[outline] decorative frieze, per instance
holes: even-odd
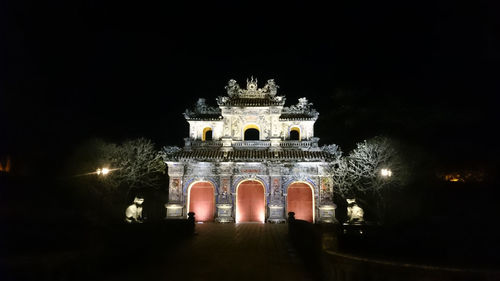
[[[321,179],[320,194],[320,199],[321,205],[329,205],[333,204],[333,181],[331,177],[322,177]]]
[[[175,203],[180,202],[181,202],[182,196],[182,182],[180,177],[171,177],[169,181],[169,202]]]

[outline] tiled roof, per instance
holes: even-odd
[[[185,115],[185,118],[188,120],[201,120],[208,121],[208,120],[212,121],[217,120],[221,120],[222,118],[223,117],[219,114],[192,114],[190,115]]]
[[[282,106],[284,103],[284,101],[278,101],[267,98],[238,98],[234,97],[220,104],[220,105],[225,106]]]
[[[317,119],[317,115],[313,115],[306,113],[282,113],[279,118],[281,120],[313,120]]]
[[[322,151],[286,150],[274,152],[266,150],[237,150],[226,152],[218,150],[200,150],[186,151],[182,150],[168,157],[172,160],[177,161],[243,161],[248,162],[275,161],[328,161],[330,154]]]

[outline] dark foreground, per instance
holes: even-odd
[[[306,268],[289,243],[287,224],[277,225],[254,223],[246,224],[196,224],[196,231],[194,235],[189,234],[182,225],[163,224],[117,225],[104,232],[87,231],[85,245],[63,247],[55,241],[52,245],[38,245],[37,250],[31,249],[11,253],[2,257],[1,280],[159,280],[314,280],[313,276]]]
[[[193,225],[186,220],[171,220],[161,222],[129,225],[125,224],[108,225],[104,228],[87,227],[83,225],[59,223],[59,228],[53,225],[36,224],[12,226],[5,233],[13,233],[15,226],[20,229],[15,236],[3,236],[0,260],[0,280],[35,280],[121,280],[253,280],[337,280],[341,281],[368,280],[500,280],[500,273],[495,270],[472,270],[458,267],[428,266],[387,260],[367,255],[341,253],[338,242],[342,240],[335,232],[335,225],[313,225],[303,221],[292,221],[288,224],[263,224],[259,223],[225,224],[206,223]]]

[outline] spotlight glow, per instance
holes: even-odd
[[[381,175],[384,177],[391,177],[392,175],[392,171],[389,169],[381,169]]]
[[[121,169],[119,168],[115,168],[111,169],[111,168],[104,167],[102,168],[98,168],[95,173],[96,174],[99,176],[105,176],[111,172],[117,170]]]

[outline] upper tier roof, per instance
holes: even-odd
[[[217,103],[221,106],[228,106],[247,107],[270,106],[283,106],[284,102],[284,99],[280,100],[278,100],[267,98],[245,98],[235,97],[237,98],[225,99],[219,99]]]
[[[275,84],[273,79],[268,80],[264,87],[258,89],[257,80],[252,77],[251,80],[247,80],[247,88],[242,90],[235,80],[231,79],[225,87],[227,92],[227,96],[218,96],[217,101],[219,107],[213,107],[206,104],[205,99],[199,99],[193,110],[187,110],[184,114],[187,120],[203,120],[210,121],[222,119],[221,111],[220,107],[262,107],[277,106],[282,108],[280,120],[316,120],[319,114],[316,110],[311,107],[313,105],[305,98],[300,98],[298,104],[288,107],[284,107],[286,99],[282,96],[276,96],[279,86]]]

